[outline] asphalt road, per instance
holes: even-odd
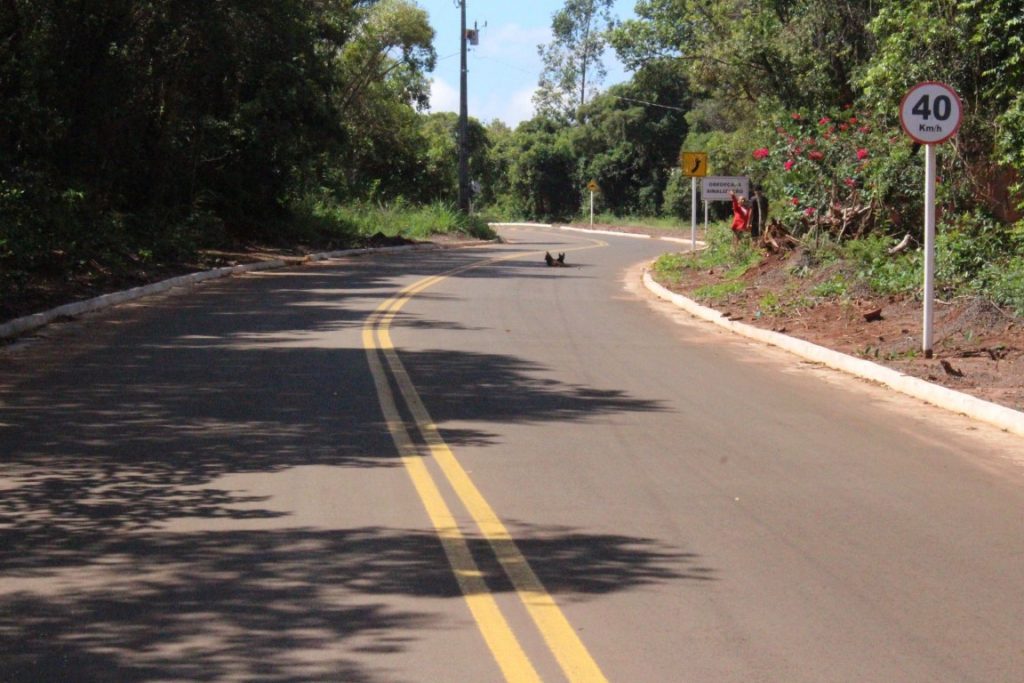
[[[0,354],[0,681],[594,681],[1024,681],[1024,464],[1022,440],[696,323],[640,290],[637,266],[680,244],[530,228],[507,228],[507,244],[457,250],[367,256],[213,282],[49,328]],[[542,252],[565,252],[568,268],[547,268]]]

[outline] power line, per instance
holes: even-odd
[[[683,109],[683,108],[659,104],[631,98],[614,95],[606,93],[611,97],[631,102],[633,102],[649,106],[657,107],[686,113],[690,110]]]

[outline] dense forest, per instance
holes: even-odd
[[[453,206],[457,198],[457,116],[427,112],[428,77],[436,58],[428,15],[409,0],[4,0],[0,2],[0,285],[5,297],[15,296],[36,274],[110,270],[183,258],[205,247],[241,241],[335,243],[353,240],[366,207]],[[1020,220],[1024,163],[1024,0],[636,0],[636,18],[621,24],[610,15],[611,0],[567,0],[552,16],[554,43],[543,47],[536,116],[512,129],[500,122],[469,121],[470,171],[479,188],[474,211],[492,218],[569,219],[580,214],[588,180],[600,183],[599,210],[619,216],[688,216],[689,187],[677,169],[681,149],[708,151],[716,175],[749,175],[766,193],[774,216],[793,234],[838,240],[919,233],[923,153],[899,128],[898,107],[902,94],[916,81],[935,80],[953,85],[963,100],[964,120],[958,135],[940,153],[939,213],[961,278],[998,279],[1024,301],[1024,224]],[[632,74],[629,81],[598,92],[601,54],[611,47]]]

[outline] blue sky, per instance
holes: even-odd
[[[563,0],[467,0],[467,26],[472,27],[475,21],[480,27],[480,45],[470,49],[468,57],[468,114],[484,122],[500,119],[512,127],[533,115],[532,96],[542,70],[536,47],[551,40],[550,26],[552,15],[564,6]],[[416,0],[418,5],[427,11],[436,33],[435,46],[438,58],[437,66],[432,75],[431,111],[459,111],[459,89],[460,11],[453,0]],[[609,51],[605,64],[609,72],[602,88],[627,79],[627,75]],[[632,16],[633,0],[616,0],[616,14],[620,19]]]

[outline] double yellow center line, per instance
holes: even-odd
[[[466,536],[451,511],[426,464],[429,458],[437,465],[481,534],[487,541],[521,601],[569,681],[607,681],[602,672],[554,600],[546,590],[502,522],[470,478],[442,437],[420,397],[392,342],[389,329],[401,308],[423,290],[464,271],[529,255],[519,254],[484,260],[418,281],[384,302],[369,316],[363,328],[362,339],[384,418],[402,461],[435,529],[465,600],[506,681],[541,681],[535,668],[501,611],[467,543]],[[398,405],[400,397],[412,419],[404,419]],[[398,392],[392,391],[392,378]]]

